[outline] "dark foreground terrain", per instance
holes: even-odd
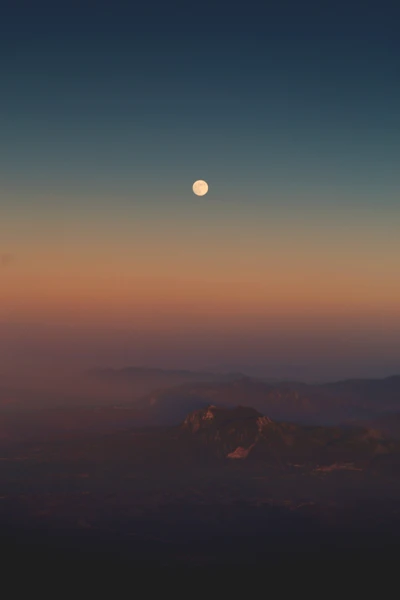
[[[3,441],[0,454],[0,518],[2,530],[2,554],[10,565],[69,565],[71,569],[86,567],[90,564],[109,568],[126,564],[132,569],[257,566],[269,571],[276,565],[296,564],[350,566],[354,558],[383,564],[399,555],[400,527],[400,443],[370,429],[306,426],[275,422],[251,408],[222,409],[211,406],[189,414],[182,424],[176,427],[139,429],[65,439],[9,442]]]

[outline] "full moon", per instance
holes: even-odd
[[[194,194],[201,196],[205,195],[208,191],[208,185],[206,181],[202,180],[197,180],[193,185],[192,189],[193,189]]]

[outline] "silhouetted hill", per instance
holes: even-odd
[[[233,409],[226,409],[210,406],[189,414],[181,426],[181,432],[190,434],[193,440],[199,441],[212,450],[216,457],[240,460],[255,460],[282,465],[291,461],[323,464],[337,461],[368,460],[379,454],[392,453],[394,445],[372,430],[361,427],[347,430],[337,427],[308,427],[287,423],[275,422],[250,407],[237,407]]]
[[[369,410],[380,411],[395,411],[400,409],[400,376],[396,375],[381,379],[358,379],[341,381],[333,383],[327,383],[320,387],[328,392],[341,397],[345,403],[347,401]]]
[[[302,425],[343,425],[362,426],[381,431],[387,436],[400,437],[400,429],[396,415],[400,414],[400,377],[392,377],[380,380],[352,380],[321,385],[311,385],[294,382],[274,384],[243,376],[228,379],[224,381],[187,382],[181,385],[156,390],[138,399],[125,400],[130,397],[131,382],[125,383],[124,400],[110,402],[113,397],[119,398],[112,383],[106,400],[103,396],[96,407],[94,394],[91,406],[79,405],[79,396],[75,398],[76,406],[63,402],[64,406],[57,406],[65,391],[47,393],[44,406],[54,404],[52,408],[25,408],[24,403],[30,407],[29,394],[19,396],[4,387],[0,394],[3,404],[0,410],[0,440],[4,442],[32,441],[47,439],[69,438],[84,435],[106,434],[135,427],[154,426],[175,426],[185,419],[188,413],[213,405],[220,408],[250,407],[273,420],[290,422]],[[34,391],[36,402],[40,406],[40,392]],[[104,385],[97,381],[99,388]]]
[[[243,376],[233,381],[193,383],[161,390],[143,398],[138,404],[148,417],[148,422],[156,424],[173,424],[184,417],[185,412],[194,408],[203,408],[205,404],[212,404],[219,407],[250,406],[269,416],[273,419],[291,421],[304,424],[339,424],[343,422],[367,419],[383,411],[398,411],[400,407],[400,377],[393,377],[381,380],[358,380],[319,385],[311,385],[297,382],[273,384]]]
[[[349,426],[362,426],[370,428],[380,432],[385,436],[389,438],[400,440],[400,413],[386,413],[382,414],[379,414],[369,419],[361,421],[354,421],[349,423]]]
[[[28,379],[23,373],[0,377],[0,408],[39,409],[61,407],[109,407],[139,399],[146,395],[159,390],[197,382],[217,382],[232,381],[241,374],[199,372],[186,370],[171,370],[135,367],[129,367],[122,369],[94,369],[80,373],[69,371],[31,374]]]
[[[177,473],[180,469],[215,468],[226,463],[269,467],[281,469],[294,468],[309,469],[340,464],[340,469],[356,464],[364,470],[378,456],[399,454],[400,444],[385,439],[373,430],[362,428],[347,428],[320,426],[304,426],[272,420],[251,407],[220,408],[209,406],[188,414],[180,425],[172,427],[156,427],[121,430],[121,424],[109,434],[91,429],[88,434],[81,431],[74,434],[64,431],[43,436],[41,441],[39,435],[22,445],[19,438],[7,444],[7,440],[1,440],[0,449],[5,461],[14,447],[21,447],[20,456],[29,456],[30,448],[34,449],[34,460],[66,463],[70,465],[79,464],[82,471],[90,469],[90,465],[101,464],[103,470],[111,469],[116,473],[127,468],[138,469],[142,472]]]

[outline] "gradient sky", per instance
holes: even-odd
[[[180,2],[100,2],[4,3],[0,28],[0,358],[5,365],[70,361],[119,365],[135,363],[163,366],[264,365],[265,370],[298,366],[315,377],[325,374],[389,373],[400,369],[400,70],[399,9],[383,2]],[[194,179],[207,179],[211,191],[199,199],[190,191]]]

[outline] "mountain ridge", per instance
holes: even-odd
[[[318,462],[330,464],[336,461],[371,460],[377,455],[390,453],[393,449],[393,444],[381,436],[379,432],[368,428],[356,427],[348,431],[338,427],[305,426],[284,422],[276,422],[253,408],[240,406],[233,408],[222,408],[210,405],[205,408],[189,413],[178,428],[182,435],[182,440],[189,439],[208,448],[220,459],[240,459],[253,460],[282,465],[301,460],[311,464],[318,456]]]
[[[250,406],[276,420],[286,420],[306,424],[339,424],[350,421],[361,421],[383,412],[400,412],[400,376],[393,376],[379,380],[350,380],[319,385],[296,382],[284,382],[276,384],[244,376],[230,381],[220,382],[204,382],[186,383],[176,387],[161,389],[141,398],[136,406],[149,411],[149,419],[153,418],[159,424],[173,424],[181,419],[192,409],[200,409],[209,404],[223,407]],[[184,409],[189,406],[189,411]]]

